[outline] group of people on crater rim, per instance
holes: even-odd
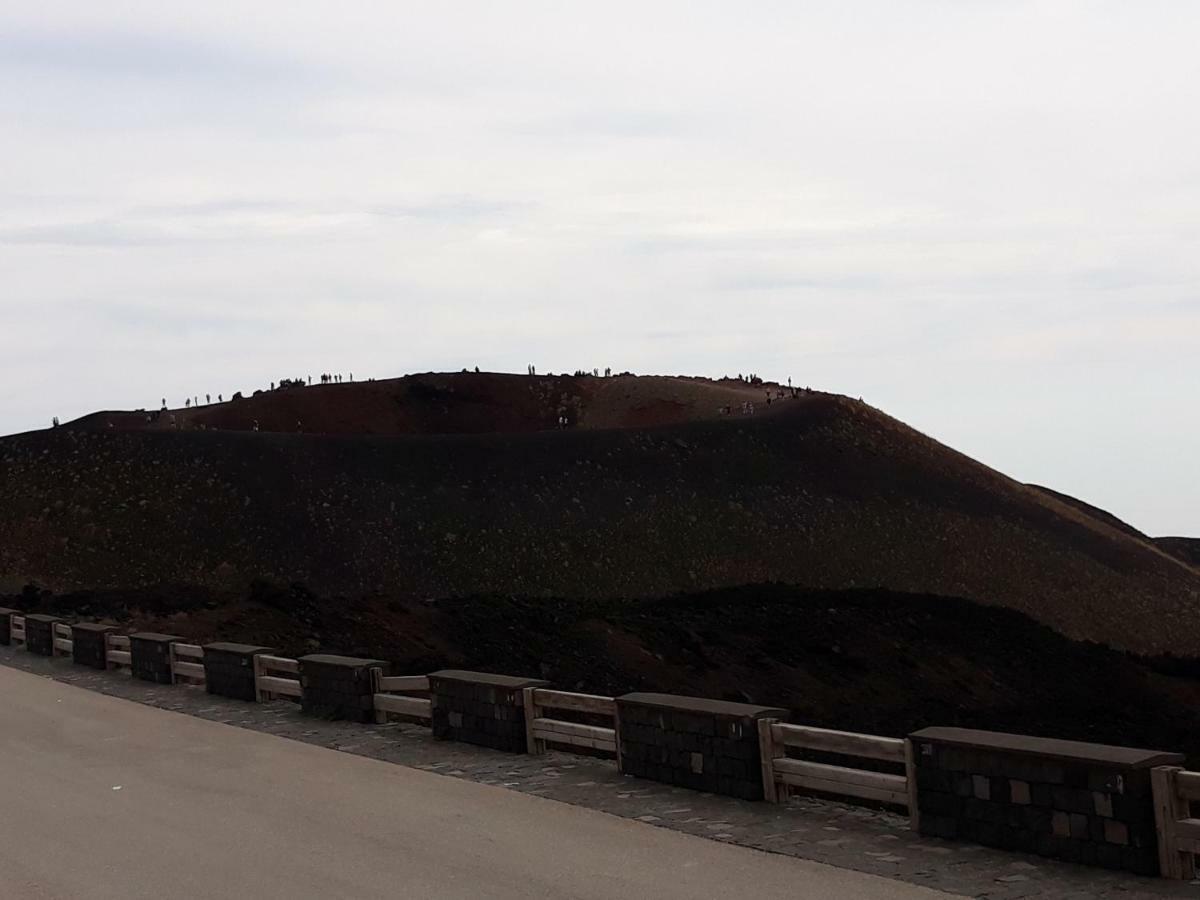
[[[575,377],[584,377],[590,375],[593,377],[600,377],[600,370],[597,366],[591,370],[577,369],[574,373]],[[527,375],[532,376],[536,376],[536,367],[532,364],[527,365]],[[603,371],[603,377],[608,378],[612,377],[612,367],[606,367]],[[479,368],[475,367],[475,372],[480,372]]]

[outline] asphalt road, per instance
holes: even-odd
[[[114,699],[0,666],[0,897],[15,900],[136,900],[140,898],[406,898],[702,898],[930,898],[950,896],[882,878],[711,841],[499,788],[462,781]]]

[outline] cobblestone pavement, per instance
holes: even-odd
[[[252,704],[210,696],[200,688],[149,684],[115,672],[101,672],[73,665],[69,660],[37,657],[21,649],[0,646],[0,664],[51,677],[61,682],[161,708],[321,746],[544,797],[699,836],[893,878],[967,896],[986,898],[1080,898],[1200,897],[1200,883],[1187,884],[1128,876],[970,845],[923,838],[910,832],[906,817],[812,798],[796,798],[778,806],[734,800],[621,776],[611,761],[553,752],[541,757],[503,754],[467,745],[433,740],[428,728],[409,724],[363,725],[318,720],[302,716],[297,705],[286,701]]]

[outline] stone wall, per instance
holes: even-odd
[[[76,664],[102,670],[107,670],[107,635],[115,630],[113,626],[109,626],[91,623],[77,623],[72,626],[73,660]]]
[[[1150,770],[1153,766],[1182,764],[1183,756],[1179,754],[953,728],[929,728],[912,734],[917,768],[919,819],[921,834],[976,842],[981,844],[1146,875],[1157,875],[1159,870]]]
[[[181,637],[156,633],[138,633],[130,636],[131,668],[134,677],[161,684],[174,684],[174,679],[170,655],[170,644],[182,640]]]
[[[45,656],[53,656],[54,625],[63,622],[63,618],[47,615],[35,614],[25,616],[26,634],[26,648],[33,653]]]
[[[763,789],[757,720],[763,718],[788,719],[788,710],[656,693],[633,693],[616,698],[620,758],[623,773],[698,790],[751,800],[763,800]]]
[[[385,675],[390,669],[390,664],[381,660],[356,658],[325,654],[314,654],[299,658],[299,674],[303,692],[301,707],[305,713],[329,719],[344,719],[365,723],[374,723],[374,690],[371,669],[380,668]]]
[[[258,700],[254,657],[260,654],[269,654],[274,652],[268,648],[237,643],[217,642],[204,645],[203,661],[206,691],[210,694],[252,702]]]
[[[0,607],[0,645],[7,646],[11,644],[11,617],[14,615],[19,615],[18,611],[8,608]]]
[[[522,753],[527,751],[526,726],[523,693],[524,688],[548,686],[548,681],[457,670],[443,670],[429,675],[433,736],[438,739],[460,741],[507,752]]]

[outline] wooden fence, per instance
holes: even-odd
[[[25,620],[24,616],[12,615],[10,622],[10,641],[14,644],[25,646],[26,642],[25,624]]]
[[[911,743],[906,740],[787,724],[769,718],[759,720],[759,734],[765,799],[776,803],[787,795],[790,788],[875,801],[904,807],[909,811],[911,826],[915,831],[918,826],[915,771]],[[904,774],[896,774],[792,758],[787,755],[788,748],[853,758],[889,762],[904,767]]]
[[[254,657],[256,693],[260,703],[280,697],[298,699],[302,697],[303,691],[298,677],[299,671],[299,662],[295,659],[259,654]]]
[[[72,657],[73,649],[72,630],[70,624],[60,623],[56,623],[53,627],[52,646],[53,656],[60,657]]]
[[[545,753],[547,743],[591,750],[607,755],[617,756],[617,731],[616,706],[614,698],[588,694],[574,693],[538,688],[524,688],[524,702],[528,751],[531,755]],[[605,717],[613,721],[612,727],[583,724],[550,717],[544,714],[547,709],[559,710]]]
[[[380,669],[373,669],[374,689],[373,702],[377,724],[382,724],[388,721],[389,716],[421,722],[430,722],[432,718],[432,702],[429,696],[429,680],[427,676],[383,676]]]
[[[204,686],[206,682],[205,670],[203,664],[204,652],[202,646],[175,642],[170,645],[170,654],[172,673],[175,683],[191,684],[198,686]]]
[[[108,668],[118,670],[123,668],[130,669],[132,665],[131,654],[131,642],[128,636],[110,634],[106,636],[106,657]]]
[[[1151,777],[1154,799],[1160,870],[1162,877],[1190,881],[1196,877],[1196,855],[1200,853],[1200,819],[1192,816],[1192,803],[1200,803],[1200,772],[1187,771],[1177,766],[1162,766],[1151,769]]]

